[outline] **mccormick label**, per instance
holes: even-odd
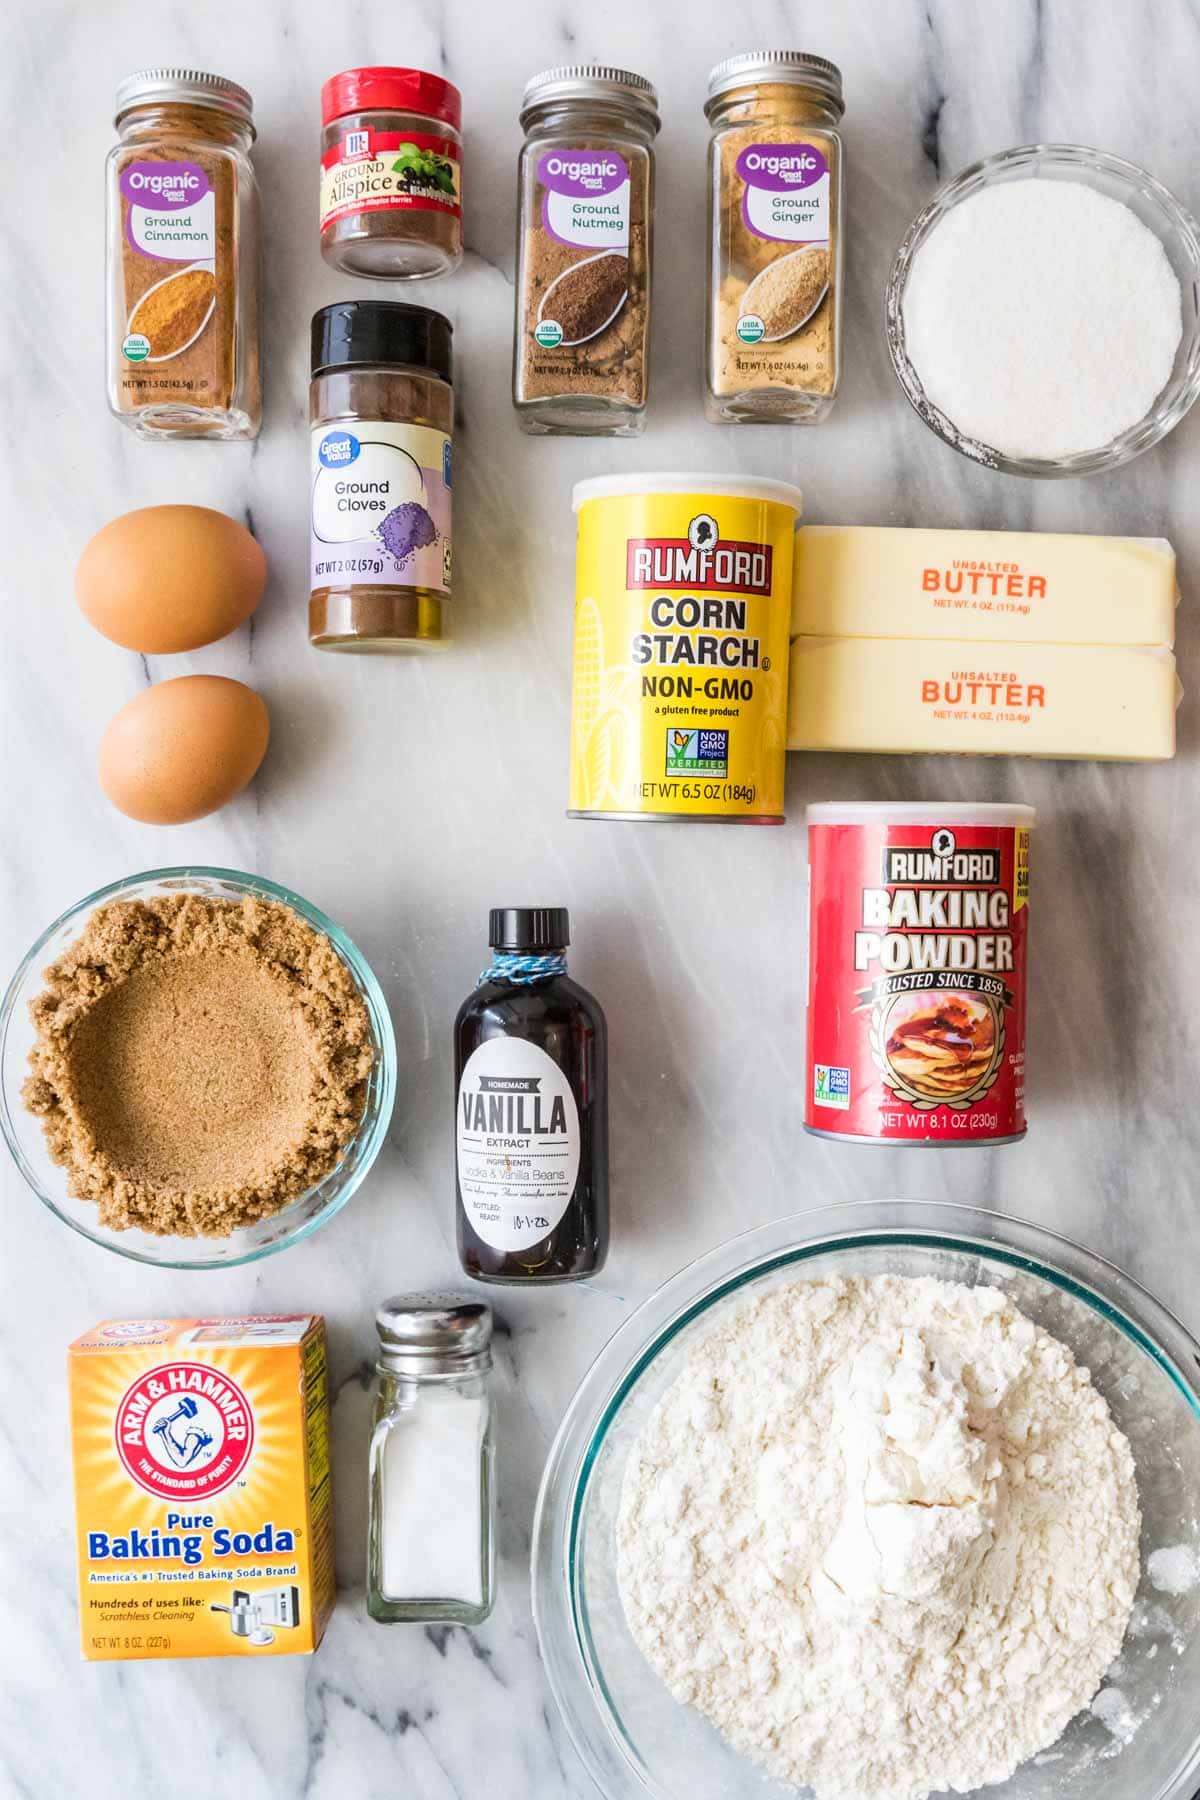
[[[809,976],[806,1125],[811,1131],[875,1141],[984,1144],[1024,1134],[1025,1016],[1030,807],[930,807],[908,821],[885,806],[809,808]]]
[[[579,519],[570,806],[574,815],[780,822],[783,817],[789,608],[797,504],[752,493],[658,492],[589,495],[584,483],[575,500]]]
[[[431,211],[461,216],[461,171],[458,146],[452,139],[423,133],[378,132],[358,129],[345,131],[322,155],[320,195],[320,226],[321,230],[346,216],[379,211]]]

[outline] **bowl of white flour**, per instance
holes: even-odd
[[[533,1602],[541,1647],[554,1694],[585,1764],[609,1800],[813,1796],[817,1800],[909,1800],[982,1790],[997,1800],[1193,1800],[1200,1777],[1200,1348],[1173,1315],[1110,1264],[1036,1226],[965,1207],[884,1201],[828,1208],[778,1221],[725,1244],[671,1280],[623,1325],[581,1384],[547,1461],[535,1528]]]

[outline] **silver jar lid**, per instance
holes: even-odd
[[[717,64],[709,75],[707,112],[717,98],[730,90],[756,81],[789,83],[814,89],[831,101],[840,115],[844,108],[842,76],[839,68],[831,61],[813,54],[796,51],[755,51],[736,54]]]
[[[158,103],[190,104],[208,106],[225,112],[252,125],[252,96],[246,89],[228,79],[193,68],[178,66],[155,66],[136,72],[119,82],[116,94],[116,119],[135,106]]]
[[[486,1302],[460,1300],[452,1296],[421,1294],[391,1297],[378,1308],[376,1318],[381,1363],[389,1370],[417,1376],[469,1372],[490,1367],[493,1318],[490,1306]]]
[[[657,94],[652,83],[640,75],[618,67],[599,64],[570,64],[553,67],[533,76],[527,83],[523,95],[520,122],[524,130],[532,114],[542,107],[566,101],[613,101],[627,106],[643,115],[657,133],[660,125]]]

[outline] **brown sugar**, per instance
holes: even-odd
[[[96,1204],[101,1222],[113,1229],[136,1227],[159,1235],[220,1236],[278,1212],[333,1169],[362,1119],[373,1058],[368,1016],[354,979],[327,938],[279,903],[182,894],[110,903],[93,913],[80,937],[45,974],[46,987],[30,1006],[37,1035],[23,1098],[42,1123],[50,1156],[67,1171],[70,1194]]]
[[[167,279],[148,292],[136,309],[130,322],[130,329],[149,338],[155,359],[172,356],[189,344],[204,324],[212,310],[216,291],[216,276],[208,269],[192,269]]]

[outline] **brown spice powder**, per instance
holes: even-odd
[[[51,1158],[66,1169],[72,1197],[95,1202],[102,1224],[167,1235],[220,1237],[279,1211],[332,1170],[361,1122],[373,1057],[367,1012],[352,976],[328,939],[279,903],[175,894],[99,907],[65,955],[45,972],[46,987],[30,1006],[37,1035],[23,1096],[28,1111],[40,1117]]]
[[[116,258],[113,330],[109,354],[116,372],[116,389],[121,409],[131,413],[155,404],[221,412],[233,405],[236,395],[253,416],[260,405],[260,370],[256,295],[255,245],[244,229],[237,166],[228,142],[228,125],[212,108],[174,104],[169,107],[170,121],[151,142],[143,135],[125,145],[114,160],[111,179],[117,185],[115,228],[119,235],[109,251]],[[132,164],[194,163],[211,181],[215,229],[212,315],[197,340],[167,362],[128,360],[121,350],[126,331],[144,330],[151,343],[150,359],[169,353],[141,323],[133,324],[144,296],[170,273],[170,265],[136,250],[130,236],[130,200],[119,190],[120,178]],[[168,345],[188,344],[188,337],[171,329]],[[182,277],[207,271],[181,270]]]
[[[649,321],[650,209],[650,158],[623,145],[630,176],[629,234],[625,272],[626,301],[608,327],[574,347],[568,341],[552,349],[538,345],[535,335],[548,288],[572,267],[596,258],[594,250],[562,243],[543,228],[546,190],[541,182],[533,181],[523,213],[530,222],[524,234],[519,278],[521,289],[518,330],[516,393],[520,401],[571,395],[608,397],[639,407],[646,401]],[[559,309],[572,301],[567,281],[568,293],[545,310],[563,326],[565,340],[571,335]],[[560,147],[583,156],[597,153],[597,145],[571,140]],[[612,303],[599,318],[608,317],[620,295],[613,293]],[[571,313],[571,323],[578,323],[579,313]]]
[[[825,247],[807,247],[782,257],[767,266],[746,289],[742,298],[743,309],[762,318],[766,340],[779,340],[788,336],[809,318],[827,286],[829,275],[829,255]]]
[[[799,135],[819,148],[828,160],[836,195],[840,150],[837,141],[806,122],[793,94],[773,95],[770,85],[763,85],[752,99],[730,110],[731,128],[722,131],[719,141],[719,203],[716,224],[720,278],[713,331],[711,380],[714,392],[721,396],[768,387],[825,395],[834,392],[838,363],[835,279],[837,236],[841,223],[835,207],[830,222],[831,240],[826,254],[826,296],[803,329],[777,343],[744,344],[737,336],[738,319],[748,310],[760,310],[768,337],[775,335],[761,310],[746,305],[747,288],[771,265],[796,253],[793,246],[760,236],[748,225],[743,207],[744,184],[736,166],[742,151],[755,144],[793,143]],[[791,113],[770,123],[759,115],[768,104]]]
[[[567,270],[543,301],[543,310],[550,312],[560,325],[567,345],[575,345],[594,336],[613,316],[617,308],[627,296],[629,283],[629,258],[616,252],[590,258]]]
[[[151,343],[153,356],[158,359],[171,356],[186,346],[200,329],[213,305],[216,283],[214,273],[205,269],[193,269],[160,282],[137,306],[130,321],[130,329],[147,337]]]

